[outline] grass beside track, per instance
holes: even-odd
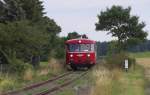
[[[22,76],[15,75],[11,75],[10,77],[10,75],[6,73],[7,74],[0,73],[0,94],[6,92],[19,89],[24,87],[25,86],[32,84],[33,84],[43,81],[47,80],[57,75],[61,74],[65,72],[64,67],[63,69],[61,65],[60,67],[61,63],[60,65],[57,61],[53,60],[55,61],[46,62],[42,62],[41,61],[40,66],[39,68],[35,70],[36,69],[27,69]]]
[[[145,81],[144,77],[144,73],[143,68],[137,65],[136,64],[135,69],[131,69],[127,72],[122,72],[123,75],[121,76],[120,81],[113,80],[113,84],[112,87],[113,87],[112,91],[112,95],[145,95],[144,90]]]
[[[95,84],[92,90],[92,91],[91,95],[145,95],[144,88],[145,86],[144,71],[142,67],[138,65],[136,65],[134,69],[132,68],[127,72],[124,71],[119,69],[115,68],[112,70],[107,70],[107,68],[99,68],[98,70],[94,71],[93,70],[93,75],[95,76],[93,76],[95,79]]]

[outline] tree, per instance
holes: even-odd
[[[44,17],[41,23],[40,22],[40,26],[43,26],[45,31],[47,32],[48,40],[48,44],[44,45],[42,51],[43,51],[41,55],[43,61],[49,60],[48,59],[51,55],[53,58],[53,52],[56,51],[55,53],[59,53],[57,51],[58,46],[59,48],[59,43],[56,42],[59,42],[59,37],[56,35],[61,32],[61,27],[57,25],[55,21],[54,20],[47,17]],[[64,44],[63,42],[62,44]]]
[[[32,21],[33,22],[37,22],[42,19],[42,18],[44,15],[45,14],[43,5],[42,4],[43,2],[39,0],[15,0],[17,3],[17,4],[21,6],[21,7],[24,11],[26,15],[25,14],[26,19],[28,19]],[[13,0],[11,0],[13,1],[15,1]]]
[[[22,20],[23,18],[23,20],[26,19],[31,20],[33,22],[37,22],[42,19],[42,18],[44,15],[44,8],[42,4],[42,1],[38,0],[3,0],[5,1],[5,5],[4,3],[0,1],[1,2],[0,5],[2,7],[2,11],[3,15],[1,15],[1,20],[10,21]]]
[[[49,18],[46,16],[44,16],[44,9],[41,1],[39,0],[3,0],[6,2],[4,3],[0,1],[0,8],[3,10],[0,10],[0,54],[3,54],[2,56],[6,58],[8,63],[13,63],[11,59],[14,57],[17,59],[22,60],[20,61],[29,62],[33,60],[31,59],[37,59],[34,57],[38,57],[39,58],[45,54],[44,52],[48,53],[47,54],[51,52],[51,50],[58,46],[55,43],[57,34],[61,32],[61,30],[60,26],[58,26],[54,20]]]
[[[111,8],[107,8],[106,11],[101,11],[99,15],[98,16],[99,21],[95,24],[96,26],[96,30],[99,31],[99,30],[104,31],[108,31],[108,34],[110,34],[114,37],[116,37],[118,38],[118,42],[117,43],[119,44],[117,44],[119,51],[124,50],[126,49],[128,45],[133,45],[141,42],[145,40],[147,35],[147,32],[142,29],[145,27],[145,23],[143,22],[139,22],[139,17],[137,16],[133,16],[130,14],[131,10],[131,8],[130,7],[126,8],[124,8],[120,6],[112,6]]]
[[[0,12],[0,22],[2,23],[6,23],[8,21],[18,21],[24,19],[25,19],[25,12],[22,8],[21,5],[16,2],[16,0],[4,0],[5,2],[6,3],[2,2],[1,2],[0,6],[2,10]]]
[[[88,39],[87,35],[85,34],[78,34],[78,33],[74,31],[75,32],[72,32],[68,33],[67,37],[68,41],[70,39],[82,38],[80,37],[87,39]]]
[[[46,33],[40,31],[43,31],[39,29],[35,26],[30,25],[30,22],[26,21],[16,21],[18,22],[13,22],[5,24],[0,24],[0,50],[5,56],[9,61],[9,63],[13,63],[9,60],[13,58],[18,58],[23,60],[23,61],[27,60],[25,58],[25,56],[31,57],[33,55],[40,55],[41,50],[43,45],[48,44],[48,37]]]
[[[67,39],[73,39],[81,37],[81,35],[74,31],[75,32],[68,33]]]

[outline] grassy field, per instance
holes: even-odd
[[[150,52],[139,52],[137,53],[130,53],[131,56],[137,58],[146,58],[150,57]]]
[[[136,65],[134,69],[131,69],[127,72],[118,69],[108,70],[106,68],[102,68],[98,69],[95,71],[93,71],[93,75],[95,76],[93,76],[95,79],[95,84],[92,90],[92,91],[91,95],[145,95],[144,88],[145,85],[144,72],[142,67],[138,65]]]

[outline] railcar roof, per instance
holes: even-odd
[[[82,39],[84,38],[80,39],[74,39],[68,40],[67,39],[66,44],[92,44],[97,43],[95,41],[87,39]]]

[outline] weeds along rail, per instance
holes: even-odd
[[[77,72],[75,73],[80,75],[76,75],[78,76],[74,78],[68,81],[67,81],[64,83],[60,85],[54,87],[45,91],[41,92],[37,94],[33,94],[36,95],[49,95],[53,92],[57,91],[69,85],[75,81],[76,80],[82,77],[87,74],[88,71],[84,71],[86,72]]]
[[[70,74],[74,73],[71,71],[69,72],[67,72],[63,74],[57,76],[45,81],[31,85],[18,90],[12,91],[6,93],[0,94],[3,95],[15,95],[21,92],[31,90],[31,89],[39,87],[44,85],[48,83],[50,83],[54,81],[59,80],[59,79],[69,75]]]

